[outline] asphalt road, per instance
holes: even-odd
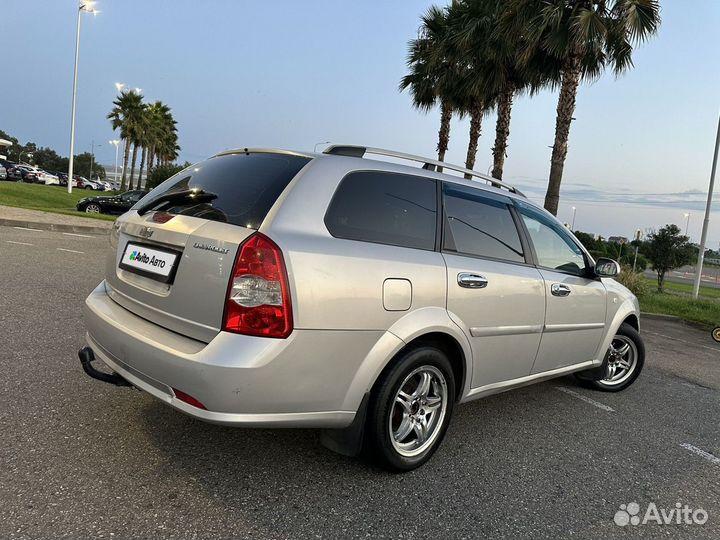
[[[695,276],[695,266],[685,266],[667,273],[665,277],[665,281],[693,285]],[[720,267],[707,265],[703,269],[703,277],[701,283],[702,287],[720,288]],[[642,273],[646,277],[655,280],[657,279],[657,273],[651,269],[647,269]]]
[[[106,239],[0,227],[0,368],[0,537],[5,538],[230,538],[474,538],[484,536],[512,538],[717,538],[720,534],[720,349],[707,332],[669,322],[642,320],[648,355],[645,371],[630,390],[615,395],[580,389],[569,378],[552,381],[459,406],[444,444],[425,468],[403,475],[389,474],[358,460],[335,455],[318,444],[317,432],[306,430],[242,430],[209,425],[184,416],[138,391],[104,385],[83,375],[76,356],[84,337],[80,306],[88,292],[101,280]],[[669,512],[678,502],[708,512],[706,524],[617,526],[612,519],[623,503],[639,502],[642,515],[650,503]]]

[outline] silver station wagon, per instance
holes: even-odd
[[[345,455],[363,454],[384,467],[399,471],[417,468],[431,457],[444,437],[456,404],[570,373],[582,384],[599,390],[620,391],[636,380],[644,364],[637,298],[611,278],[620,270],[614,260],[593,258],[560,222],[509,185],[464,168],[398,152],[359,146],[331,146],[321,154],[265,149],[241,149],[222,153],[186,169],[158,186],[115,222],[111,235],[105,279],[86,299],[87,346],[78,353],[85,373],[104,382],[133,386],[198,419],[231,426],[322,428],[322,444]]]

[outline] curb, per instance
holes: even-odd
[[[78,225],[51,223],[47,223],[13,219],[0,218],[0,226],[4,226],[19,227],[60,232],[88,233],[91,234],[108,234],[112,227],[105,227]]]
[[[712,330],[713,326],[698,322],[690,321],[674,315],[643,312],[641,312],[641,317],[646,318],[652,320],[662,320],[674,322],[682,324],[698,329],[705,331]]]

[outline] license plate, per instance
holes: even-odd
[[[163,282],[167,283],[171,282],[174,276],[177,259],[179,254],[175,251],[167,250],[140,244],[128,243],[119,264],[120,268]]]

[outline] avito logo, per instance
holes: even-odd
[[[145,264],[151,265],[159,268],[163,268],[167,264],[164,260],[156,258],[155,256],[150,257],[150,256],[137,250],[135,250],[130,254],[129,259],[131,261],[136,261]]]

